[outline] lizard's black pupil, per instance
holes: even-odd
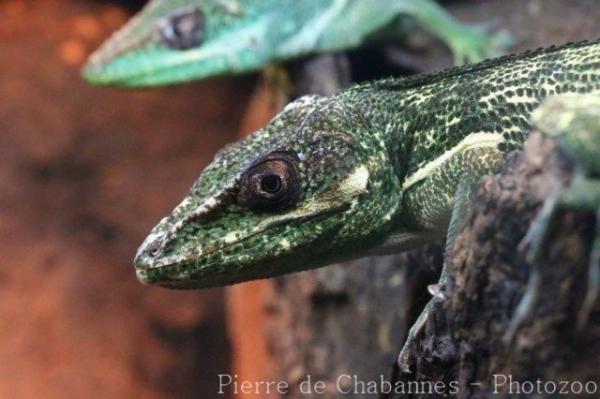
[[[237,200],[239,204],[254,210],[272,212],[292,207],[296,204],[299,199],[301,192],[300,175],[296,158],[284,152],[273,152],[259,159],[245,171],[241,178]]]
[[[173,49],[181,50],[185,50],[197,47],[203,42],[204,36],[204,17],[201,11],[194,7],[179,10],[164,20],[160,21],[160,36],[162,41],[168,46]]]
[[[265,192],[271,194],[277,193],[281,190],[282,186],[282,180],[278,175],[272,174],[271,175],[267,175],[262,178],[261,183],[261,189]]]

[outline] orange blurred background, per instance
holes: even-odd
[[[172,88],[136,91],[91,87],[79,77],[79,67],[91,51],[145,2],[141,1],[46,0],[0,0],[0,143],[0,370],[0,398],[135,398],[216,398],[217,373],[232,373],[232,351],[226,331],[224,290],[174,291],[139,285],[133,272],[132,259],[138,246],[155,223],[176,205],[217,149],[235,139],[254,84],[254,76],[211,80]],[[246,323],[245,329],[261,328]]]
[[[137,248],[155,223],[177,204],[219,148],[264,124],[277,109],[266,90],[257,90],[257,75],[206,80],[173,87],[138,91],[89,86],[79,75],[79,68],[91,51],[145,4],[145,0],[0,0],[0,261],[0,398],[218,398],[218,374],[237,374],[242,379],[256,381],[272,378],[273,371],[264,341],[265,297],[269,295],[269,280],[240,285],[225,290],[173,291],[138,284],[131,263]],[[446,2],[460,18],[506,25],[516,37],[514,51],[581,38],[597,30],[597,18],[582,18],[595,15],[596,1],[487,0]],[[425,69],[431,69],[451,60],[447,57],[426,60]]]

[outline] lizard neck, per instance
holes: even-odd
[[[418,111],[413,105],[413,96],[404,96],[397,92],[382,90],[373,90],[367,89],[340,93],[336,98],[347,108],[352,116],[354,126],[362,126],[356,132],[358,142],[369,144],[370,157],[379,157],[379,162],[385,162],[387,166],[391,166],[397,179],[401,182],[405,179],[408,172],[410,156],[413,150],[414,135],[416,131],[415,119],[410,116],[416,116]]]
[[[386,187],[385,195],[397,189],[403,202],[398,207],[403,213],[399,220],[421,230],[442,230],[446,228],[456,188],[466,172],[473,181],[484,175],[496,172],[501,166],[504,155],[510,151],[520,149],[531,129],[529,120],[533,110],[548,96],[567,93],[600,93],[600,42],[581,42],[506,57],[466,67],[456,68],[430,75],[420,75],[404,79],[391,79],[361,85],[341,94],[342,102],[349,103],[365,121],[359,141],[367,144],[380,169],[384,163],[393,173],[397,182]]]

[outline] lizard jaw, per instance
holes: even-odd
[[[290,212],[269,217],[241,236],[232,235],[229,241],[227,235],[215,243],[191,248],[173,255],[156,256],[155,250],[164,248],[164,237],[169,234],[170,230],[153,231],[146,239],[139,248],[134,261],[137,277],[144,284],[157,284],[168,287],[191,288],[208,287],[244,281],[260,275],[255,272],[257,268],[261,269],[263,261],[255,260],[242,269],[237,264],[238,273],[234,275],[230,273],[222,272],[227,268],[222,265],[215,269],[215,263],[214,258],[221,252],[225,253],[234,246],[247,241],[266,231],[288,223],[300,220],[306,222],[320,216],[334,212],[342,212],[356,205],[356,198],[368,193],[369,171],[364,165],[360,165],[341,182],[333,192],[325,193],[297,209]],[[294,246],[288,241],[281,240],[283,250],[282,255],[290,254]],[[269,274],[269,268],[262,269],[265,274]],[[191,263],[195,263],[195,267],[183,266]],[[159,280],[154,276],[160,275]],[[238,263],[245,263],[241,259]],[[219,271],[224,274],[219,276]],[[163,224],[164,220],[159,225]]]
[[[243,243],[268,230],[292,221],[301,220],[305,222],[327,213],[342,210],[350,206],[349,202],[343,202],[331,207],[321,203],[311,204],[292,213],[272,217],[262,222],[243,236],[230,241],[225,236],[221,242],[210,246],[194,247],[175,255],[158,257],[153,256],[153,250],[163,242],[163,233],[150,234],[139,248],[134,261],[137,277],[143,284],[155,284],[155,279],[151,277],[151,273],[166,274],[169,269],[174,272],[168,281],[160,280],[160,285],[171,287],[183,287],[192,283],[196,288],[204,284],[197,279],[191,281],[188,274],[189,269],[181,266],[188,262],[205,263],[200,267],[195,267],[196,273],[205,274],[206,286],[221,285],[215,282],[220,278],[212,272],[214,264],[209,260],[220,251],[224,252],[236,245]],[[223,278],[230,280],[233,276],[226,273]],[[292,248],[288,243],[287,250]],[[184,272],[178,273],[179,268]],[[261,265],[256,263],[255,268]],[[165,273],[158,272],[163,270]]]

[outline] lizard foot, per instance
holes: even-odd
[[[513,39],[507,32],[501,31],[490,33],[493,29],[487,26],[478,25],[462,27],[460,33],[450,37],[449,46],[453,54],[455,65],[462,65],[466,63],[473,63],[481,61],[485,59],[498,57],[503,54],[504,50],[513,43]]]
[[[424,309],[410,329],[404,344],[396,360],[392,366],[392,369],[390,375],[390,383],[392,387],[398,382],[402,374],[410,374],[411,353],[412,353],[418,338],[422,332],[432,308],[439,299],[434,296],[427,304]],[[390,399],[394,397],[393,389],[390,393],[383,393],[380,395],[380,399]]]
[[[417,339],[422,331],[427,319],[428,314],[424,311],[419,317],[415,323],[409,331],[408,335],[402,348],[398,356],[396,364],[400,372],[407,374],[411,372],[410,367],[410,355],[415,344]]]
[[[444,293],[442,285],[440,283],[436,284],[432,284],[427,287],[428,292],[435,298],[442,300],[446,299],[446,297]]]
[[[398,356],[395,366],[398,372],[405,374],[411,373],[410,367],[411,359],[411,354],[416,344],[417,340],[422,333],[432,309],[441,301],[440,297],[434,295],[427,304],[415,322],[410,329],[404,344]],[[435,290],[441,292],[441,289],[437,283],[435,286]]]

